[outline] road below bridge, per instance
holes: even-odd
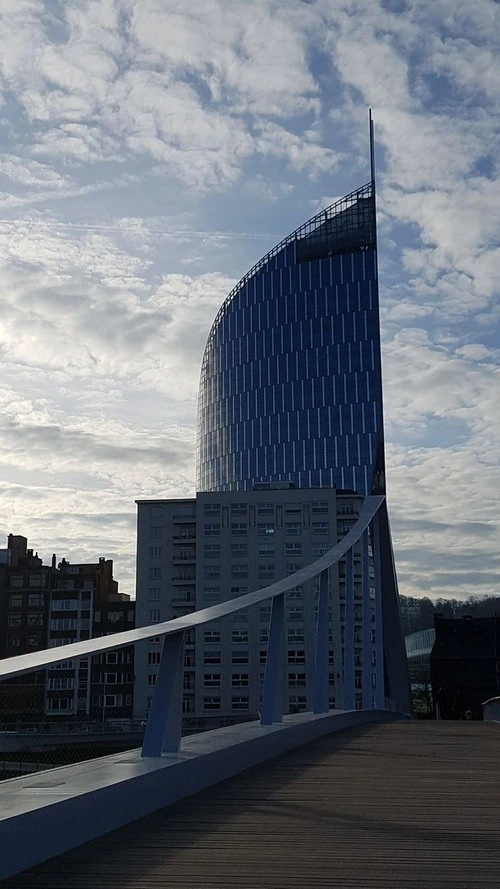
[[[303,889],[307,887],[337,887],[355,889],[500,889],[500,726],[491,723],[402,721],[346,729],[297,749],[179,803],[2,883],[2,889],[162,889],[235,889]]]

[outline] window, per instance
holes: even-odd
[[[150,507],[150,517],[152,517],[161,516],[163,512],[163,507],[161,506],[154,506]]]
[[[306,696],[289,695],[289,705],[291,713],[302,712],[306,710]]]
[[[211,536],[218,536],[220,533],[220,523],[209,523],[204,525],[204,532],[206,537]]]
[[[274,515],[274,503],[257,503],[257,515]]]
[[[313,534],[318,535],[324,535],[329,533],[329,522],[312,522],[312,530]]]
[[[268,579],[274,579],[275,571],[274,564],[270,563],[262,563],[258,565],[258,576],[259,580]]]
[[[231,574],[232,578],[237,579],[243,579],[247,578],[248,574],[248,568],[247,564],[233,564],[231,567]]]
[[[248,687],[249,681],[249,673],[237,673],[232,675],[232,687]]]
[[[247,630],[239,630],[237,629],[232,631],[232,643],[243,643],[248,644],[248,637],[249,635]]]
[[[246,557],[248,548],[246,543],[241,543],[231,543],[231,552],[232,556],[237,556]]]
[[[220,643],[220,630],[209,630],[204,632],[204,643],[207,644],[212,644],[212,643],[216,644]]]
[[[305,650],[290,650],[288,653],[288,663],[291,665],[295,664],[296,665],[301,665],[305,664]]]
[[[148,597],[150,601],[157,601],[161,599],[161,588],[155,587],[151,588],[149,588],[148,593]]]
[[[343,515],[353,515],[354,511],[353,503],[351,502],[345,502],[341,504],[340,510],[340,514]]]
[[[50,619],[50,629],[55,631],[62,630],[76,630],[77,624],[76,618],[63,618],[59,619]]]
[[[205,673],[203,676],[203,686],[208,688],[209,687],[220,688],[220,673]]]
[[[124,613],[121,609],[121,611],[109,611],[104,619],[111,623],[116,623],[124,620]]]
[[[231,536],[245,536],[247,532],[247,523],[243,523],[239,522],[240,523],[231,523]]]
[[[247,695],[245,696],[232,696],[232,711],[244,711],[248,710],[249,706],[249,699]]]
[[[300,585],[299,587],[295,587],[288,591],[287,595],[287,600],[291,600],[295,599],[295,600],[303,598],[303,589]]]
[[[12,648],[16,648],[20,647],[21,643],[21,638],[17,635],[13,635],[8,638],[8,647]]]
[[[185,714],[192,712],[193,706],[193,702],[191,698],[189,697],[183,697],[182,706],[182,713]]]
[[[160,580],[162,577],[162,568],[160,567],[150,567],[149,570],[149,579],[154,580]]]
[[[161,620],[161,610],[159,609],[150,609],[149,612],[149,622],[151,623],[160,622]]]
[[[151,526],[150,533],[151,531],[151,536],[153,539],[162,537],[162,526]]]
[[[70,599],[53,599],[51,603],[51,611],[77,611],[79,604],[78,599],[72,598]]]
[[[183,689],[186,690],[192,690],[194,687],[194,674],[190,673],[185,673],[183,677]]]
[[[9,606],[12,607],[22,607],[23,603],[23,598],[22,594],[11,594],[9,598]]]
[[[288,680],[290,688],[305,687],[306,683],[306,673],[289,673]]]
[[[14,588],[22,588],[24,579],[22,574],[17,574],[11,576],[10,586]]]
[[[285,556],[302,556],[302,543],[291,543],[287,542],[285,545]]]
[[[152,652],[148,652],[148,665],[157,665],[160,663],[161,653],[158,651],[154,651]]]
[[[259,662],[262,666],[262,664],[266,664],[267,660],[267,650],[264,649],[259,651]]]
[[[221,661],[220,651],[204,651],[204,665],[219,665]]]
[[[150,557],[157,558],[162,556],[162,547],[160,546],[153,546],[151,547],[150,548]]]
[[[321,542],[313,544],[312,552],[313,558],[318,558],[322,556],[326,552],[327,552],[330,547],[329,542]]]
[[[259,641],[262,645],[263,644],[267,643],[269,640],[269,630],[267,629],[263,629],[265,630],[260,629],[259,632]]]
[[[300,643],[304,643],[304,629],[288,629],[287,634],[288,644]]]
[[[8,626],[11,627],[17,627],[21,626],[21,614],[19,613],[13,613],[15,614],[10,614],[8,617]]]
[[[38,626],[44,626],[44,613],[31,613],[33,614],[28,614],[27,619],[27,627]]]
[[[204,559],[218,559],[220,556],[220,544],[204,544]]]
[[[49,698],[47,702],[47,707],[49,711],[63,711],[67,712],[72,710],[72,698]]]
[[[271,616],[271,606],[259,606],[259,621],[269,621]]]
[[[301,523],[294,522],[290,522],[285,525],[286,534],[290,536],[298,536],[301,532]]]
[[[220,503],[204,503],[204,511],[205,515],[215,515],[220,513]]]
[[[209,697],[203,697],[203,703],[204,709],[208,711],[216,711],[220,710],[220,696],[211,696]]]
[[[55,678],[49,678],[48,683],[48,690],[69,690],[73,689],[74,685],[74,677],[57,677]]]
[[[258,548],[257,552],[258,556],[263,557],[269,557],[274,558],[275,552],[274,543],[258,543]]]
[[[45,586],[45,575],[41,574],[31,574],[29,577],[29,587],[36,587]]]
[[[236,650],[232,652],[232,665],[241,665],[248,664],[248,651],[240,651]]]
[[[273,524],[267,523],[262,523],[258,522],[257,527],[257,533],[259,537],[266,537],[274,534],[275,530]]]
[[[220,587],[206,587],[204,591],[204,604],[207,606],[215,604],[220,601]]]
[[[312,514],[328,514],[328,501],[317,501],[312,503]]]
[[[238,515],[244,516],[247,512],[247,507],[246,503],[231,503],[231,515]]]
[[[43,593],[29,593],[28,596],[28,603],[27,603],[29,607],[33,606],[35,607],[39,607],[44,605],[44,597]]]
[[[220,565],[205,565],[204,572],[204,580],[216,580],[220,579]]]
[[[288,606],[288,619],[293,622],[294,621],[303,621],[304,615],[304,610],[303,606]]]
[[[123,699],[123,695],[110,695],[108,694],[104,696],[104,707],[116,708],[122,706]]]
[[[184,545],[177,548],[176,552],[174,554],[174,558],[182,560],[195,560],[195,550],[193,547]]]
[[[248,587],[246,586],[236,585],[238,586],[231,586],[231,598],[234,598],[244,594],[248,592]]]
[[[301,570],[303,566],[302,563],[292,562],[294,563],[286,563],[285,568],[287,576],[288,575],[295,573],[300,570]]]
[[[156,683],[157,673],[151,674],[152,673],[148,674],[148,686],[153,687],[151,686],[155,686]]]

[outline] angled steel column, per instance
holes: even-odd
[[[329,609],[328,584],[328,569],[321,571],[319,582],[318,612],[316,632],[316,640],[313,701],[313,712],[318,714],[328,712],[329,708],[329,626],[328,613]]]
[[[353,710],[355,706],[354,677],[354,596],[353,547],[346,554],[345,600],[344,641],[344,695],[343,708],[346,710]]]
[[[334,665],[335,701],[335,708],[340,710],[343,709],[342,655],[342,641],[341,620],[340,597],[339,565],[337,561],[330,569],[330,579],[332,614],[332,625]]]
[[[284,705],[284,660],[285,644],[284,593],[273,598],[267,654],[265,670],[262,702],[261,725],[269,725],[282,722]]]
[[[375,707],[378,709],[385,709],[384,665],[383,642],[382,588],[381,587],[381,559],[379,514],[377,513],[372,522],[372,541],[374,565],[375,607],[375,668],[374,670],[376,678],[375,697]]]
[[[369,540],[368,529],[363,534],[361,540],[362,570],[362,675],[362,706],[363,710],[372,709],[372,654],[371,631],[371,609],[369,563]]]
[[[165,637],[162,652],[154,693],[144,737],[142,752],[142,757],[159,757],[164,753],[178,753],[180,747],[182,723],[182,705],[184,658],[184,630]]]

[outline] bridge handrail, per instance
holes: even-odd
[[[321,557],[298,571],[261,589],[241,596],[235,599],[196,611],[191,614],[131,630],[0,660],[0,680],[16,676],[74,658],[79,658],[122,647],[159,636],[167,636],[194,628],[206,624],[283,594],[296,586],[312,579],[331,567],[345,555],[359,539],[375,516],[385,499],[384,495],[369,495],[365,499],[356,522],[344,537]]]

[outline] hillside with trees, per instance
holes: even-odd
[[[490,617],[496,614],[500,615],[500,596],[482,597],[469,596],[466,600],[442,599],[432,600],[426,597],[417,598],[400,595],[400,605],[402,626],[404,635],[434,627],[434,614],[441,614],[446,618],[458,618],[467,616],[478,617]]]

